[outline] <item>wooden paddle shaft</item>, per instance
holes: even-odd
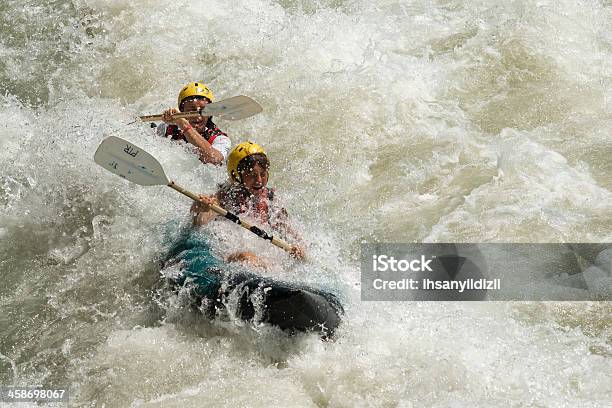
[[[290,252],[292,247],[282,240],[267,234],[267,233],[256,226],[249,223],[239,218],[239,217],[217,205],[211,204],[209,206],[213,211],[261,237],[270,241],[275,245],[283,249],[288,252]],[[195,201],[200,201],[199,197],[195,194],[185,189],[171,181],[168,186],[190,198]]]
[[[194,118],[202,116],[207,116],[205,112],[195,111],[196,112],[191,112],[177,113],[172,115],[172,118],[175,119],[186,118],[184,119],[190,118]],[[161,121],[162,119],[162,115],[149,115],[147,116],[140,116],[141,121]]]

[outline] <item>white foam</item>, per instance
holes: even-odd
[[[7,291],[2,303],[24,327],[8,340],[17,347],[7,357],[20,381],[58,377],[72,384],[84,406],[92,400],[109,405],[254,405],[448,406],[533,405],[606,406],[610,396],[610,351],[606,325],[607,306],[519,305],[393,304],[359,302],[358,244],[362,241],[508,241],[599,242],[611,240],[610,100],[611,8],[599,2],[444,2],[327,2],[211,1],[186,3],[88,0],[63,9],[23,6],[30,24],[23,24],[17,8],[5,14],[0,51],[7,68],[0,76],[8,91],[0,100],[0,234]],[[135,329],[159,322],[145,294],[157,278],[153,259],[164,249],[162,224],[186,217],[190,201],[165,187],[145,188],[129,184],[93,164],[92,156],[99,142],[109,134],[129,139],[158,158],[171,178],[192,191],[211,193],[226,176],[224,170],[203,166],[183,147],[154,137],[146,124],[128,124],[141,114],[154,114],[174,104],[179,86],[196,79],[208,82],[219,99],[240,94],[251,95],[265,107],[262,115],[239,122],[217,121],[235,143],[250,138],[264,145],[272,162],[271,181],[285,198],[290,214],[302,223],[312,258],[305,266],[295,266],[276,249],[232,224],[215,227],[219,253],[243,247],[281,261],[272,274],[304,277],[306,281],[334,283],[343,290],[348,315],[335,343],[321,343],[317,338],[285,338],[264,328],[204,322],[177,307],[168,312],[178,323]],[[589,271],[589,284],[606,294],[604,269]],[[23,371],[33,366],[41,369],[34,377]],[[118,392],[102,395],[107,386]]]

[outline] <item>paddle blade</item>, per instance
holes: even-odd
[[[168,185],[170,182],[159,162],[152,156],[148,153],[130,142],[114,136],[110,136],[103,141],[99,146],[94,156],[94,161],[107,170],[134,183],[145,186],[160,185]]]
[[[262,107],[255,101],[249,97],[242,95],[232,97],[215,103],[207,104],[202,110],[202,114],[206,116],[216,116],[230,120],[238,120],[250,117],[262,112]]]

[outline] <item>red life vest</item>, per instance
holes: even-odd
[[[223,132],[209,119],[205,127],[204,131],[201,135],[212,145],[215,139],[220,135],[228,136]],[[169,137],[173,140],[186,140],[182,132],[177,125],[168,125],[166,128],[165,136]]]
[[[222,205],[239,214],[241,214],[252,211],[255,216],[265,223],[268,223],[272,217],[272,209],[271,207],[274,201],[275,189],[266,187],[266,192],[264,193],[264,197],[257,197],[248,192],[244,187],[233,185],[230,188],[222,189],[220,196]]]
[[[256,215],[264,222],[269,223],[271,216],[271,210],[270,206],[274,197],[274,190],[266,188],[266,198],[258,197],[254,200],[252,199],[256,197],[254,197],[250,200],[254,201],[253,210]]]

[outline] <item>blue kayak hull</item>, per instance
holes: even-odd
[[[290,332],[315,332],[324,337],[330,337],[340,324],[344,311],[339,299],[332,293],[309,286],[277,280],[242,271],[239,267],[226,264],[214,256],[206,236],[192,231],[174,242],[163,263],[167,266],[172,265],[179,265],[180,273],[165,278],[175,290],[188,290],[192,305],[201,310],[205,310],[210,317],[215,317],[221,309],[225,309],[239,319],[270,324]]]

